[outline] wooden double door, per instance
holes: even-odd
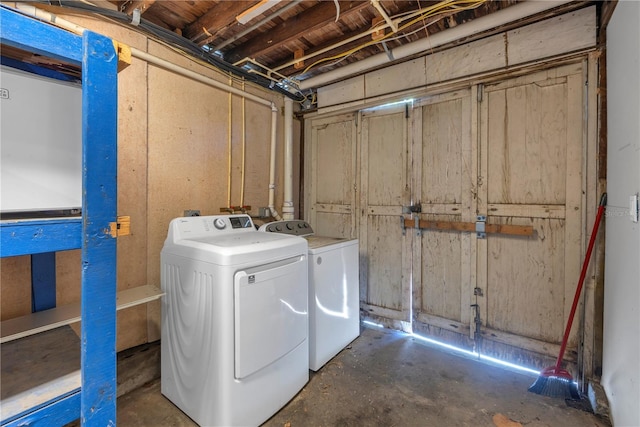
[[[433,336],[450,343],[533,366],[544,366],[558,350],[580,270],[585,233],[586,108],[585,63],[576,63],[494,83],[332,117],[311,120],[308,128],[307,169],[307,216],[318,234],[359,238],[361,307],[364,315],[390,326]],[[488,233],[483,236],[475,232],[491,225],[523,226],[532,232],[516,234]],[[569,348],[577,349],[577,334],[573,333]],[[420,221],[441,227],[416,228]],[[566,359],[576,361],[577,353],[570,350]],[[448,225],[470,224],[472,230]]]

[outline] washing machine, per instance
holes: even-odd
[[[288,402],[309,380],[308,325],[307,241],[301,237],[258,232],[248,215],[221,215],[177,218],[171,221],[161,255],[161,283],[165,296],[162,303],[161,325],[161,390],[163,395],[201,426],[256,426],[264,422]]]
[[[309,294],[309,362],[311,370],[317,371],[344,348],[360,334],[359,309],[359,252],[357,239],[335,238],[315,235],[311,226],[304,220],[285,220],[263,224],[259,230],[271,234],[281,234],[303,236],[308,242]]]

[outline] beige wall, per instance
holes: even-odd
[[[131,65],[118,74],[118,215],[131,216],[131,235],[118,238],[118,291],[146,284],[160,286],[160,254],[169,221],[187,209],[199,209],[203,215],[218,214],[221,207],[228,206],[228,176],[231,168],[231,206],[241,205],[242,141],[242,99],[236,95],[232,96],[232,161],[229,169],[228,133],[229,125],[229,93],[189,79],[134,58]],[[259,207],[268,205],[271,109],[246,99],[245,105],[246,127],[244,205],[251,205],[251,215],[257,215]],[[203,66],[155,41],[122,26],[79,15],[65,16],[58,10],[56,14],[82,26],[216,80],[228,83],[228,76]],[[30,261],[28,256],[2,259],[1,270],[1,316],[3,320],[30,313]],[[118,350],[159,339],[159,303],[155,302],[123,310],[118,313]],[[57,253],[57,304],[80,301],[80,251]],[[248,84],[246,91],[274,102],[278,108],[278,136],[276,207],[281,211],[283,183],[283,96]],[[300,125],[294,121],[294,160],[299,158]],[[299,168],[297,163],[294,167],[294,204],[298,213],[298,186]]]

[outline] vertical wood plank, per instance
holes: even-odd
[[[596,246],[591,261],[592,265],[590,270],[594,273],[588,275],[585,283],[583,300],[584,304],[584,315],[582,316],[580,340],[583,344],[581,380],[587,381],[597,375],[596,371],[602,367],[602,323],[598,314],[602,312],[602,288],[604,279],[602,258],[603,250],[602,240],[596,240]],[[585,179],[586,183],[585,200],[583,209],[586,213],[586,222],[583,227],[585,236],[587,230],[594,221],[600,194],[605,191],[604,185],[600,185],[598,178],[601,174],[598,169],[599,159],[601,155],[598,151],[598,122],[597,118],[598,110],[598,69],[600,65],[600,52],[595,52],[589,55],[585,68],[587,85],[586,86],[586,133]]]
[[[585,232],[585,218],[583,206],[586,195],[586,183],[583,168],[586,163],[586,123],[583,119],[585,115],[585,106],[583,101],[585,76],[582,72],[567,77],[567,121],[565,183],[566,187],[565,218],[565,241],[564,260],[565,280],[564,311],[563,320],[566,325],[574,297],[582,263],[583,255],[586,250],[586,244],[582,236],[588,237]],[[577,347],[577,328],[572,328],[569,342],[571,347]],[[575,313],[579,316],[583,310],[579,310]],[[575,321],[576,326],[581,322]]]
[[[461,199],[462,211],[461,218],[463,222],[473,222],[476,215],[476,196],[475,198],[477,175],[477,103],[477,86],[473,86],[462,99],[462,135],[461,156],[462,166]],[[460,294],[460,322],[464,324],[471,324],[470,305],[474,303],[473,289],[475,285],[475,245],[471,245],[474,238],[473,233],[463,233],[460,238],[461,250],[460,269],[461,273]]]
[[[81,331],[82,394],[81,399],[81,421],[83,426],[115,426],[116,418],[116,240],[106,235],[110,223],[116,221],[117,208],[117,57],[111,39],[86,31],[83,36],[82,100],[83,106],[82,130],[83,140],[83,230],[81,316],[83,320]]]
[[[369,146],[368,142],[369,138],[369,121],[364,119],[362,112],[358,112],[358,134],[360,177],[359,217],[359,233],[360,255],[359,259],[360,289],[360,296],[361,308],[366,308],[365,306],[368,302],[369,287],[368,250],[369,245],[368,218],[367,212],[369,184],[368,182],[369,170]]]
[[[423,107],[414,104],[412,114],[412,124],[410,133],[412,152],[412,197],[411,204],[422,203],[423,185],[423,167],[425,167],[423,160]],[[412,289],[411,291],[413,314],[412,322],[416,322],[418,318],[418,314],[422,306],[423,296],[423,287],[422,266],[423,252],[422,250],[424,237],[420,236],[414,235],[414,244],[412,245],[411,256],[413,261],[411,270],[412,278]],[[415,220],[419,221],[421,215],[417,214],[413,216]],[[406,230],[405,233],[412,233],[416,234],[415,230]]]
[[[481,90],[481,102],[479,108],[479,125],[480,133],[479,137],[478,158],[477,199],[476,210],[476,214],[486,216],[488,213],[488,201],[489,193],[488,188],[489,148],[489,116],[490,112],[497,108],[504,108],[505,103],[505,99],[503,94],[494,96],[486,91],[483,86]],[[483,293],[484,297],[478,298],[477,302],[483,326],[487,326],[488,311],[488,305],[487,301],[490,296],[488,288],[487,277],[487,239],[478,239],[475,235],[474,238],[476,249],[476,285]],[[472,339],[476,339],[475,326],[471,317],[470,322],[470,334]],[[504,133],[502,132],[492,137],[497,139],[496,143],[504,144]],[[501,164],[494,166],[499,168]]]

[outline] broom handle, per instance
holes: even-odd
[[[578,284],[569,316],[557,361],[554,370],[556,372],[560,371],[560,367],[567,344],[573,321],[588,267],[592,251],[595,241],[599,226],[605,207],[607,199],[607,194],[603,193],[601,197],[595,221],[589,243],[583,264]]]

